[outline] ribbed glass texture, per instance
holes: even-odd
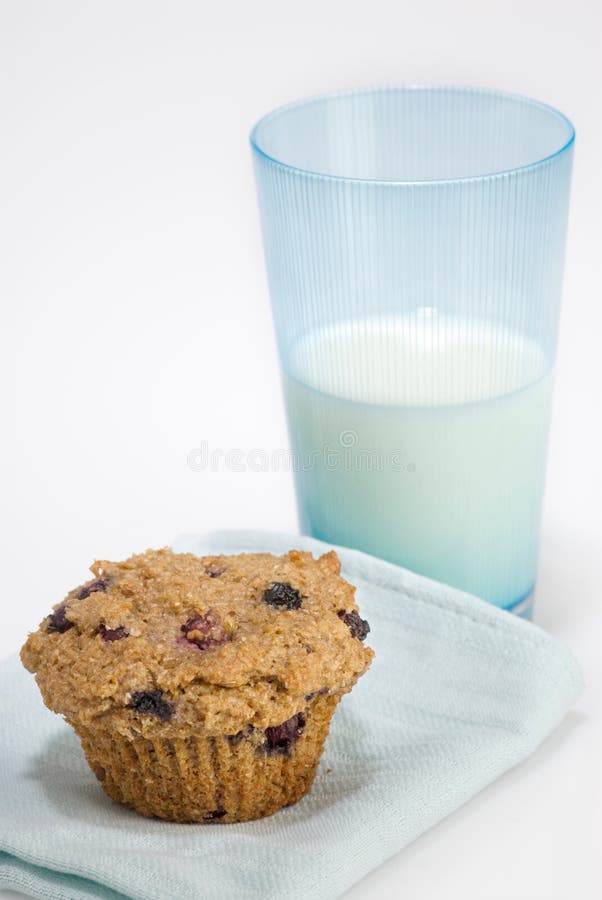
[[[559,310],[574,132],[569,121],[554,109],[528,99],[492,91],[441,87],[403,87],[355,91],[321,97],[278,109],[257,123],[252,138],[268,275],[282,371],[302,531],[325,540],[365,550],[474,593],[498,605],[529,614],[535,576]]]

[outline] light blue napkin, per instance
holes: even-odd
[[[530,754],[561,720],[582,689],[580,671],[566,647],[536,627],[465,594],[356,551],[339,549],[344,575],[357,586],[361,610],[373,626],[368,641],[377,653],[373,666],[337,710],[312,792],[296,805],[261,821],[236,825],[176,825],[145,819],[111,802],[100,790],[69,727],[43,707],[33,680],[14,659],[0,668],[0,809],[0,883],[39,898],[139,898],[143,900],[184,900],[238,898],[333,898]],[[203,537],[180,538],[174,549],[205,553],[265,550],[279,553],[298,546],[321,554],[328,546],[300,536],[245,532],[222,532]]]

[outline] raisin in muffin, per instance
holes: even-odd
[[[20,653],[24,666],[35,675],[46,706],[65,717],[77,732],[91,768],[109,796],[144,815],[182,822],[234,822],[262,817],[300,799],[310,789],[335,707],[369,666],[374,652],[362,643],[369,630],[354,601],[354,588],[340,577],[340,563],[333,551],[316,560],[308,553],[293,550],[281,557],[265,554],[200,557],[163,550],[143,552],[121,563],[98,561],[90,568],[95,578],[70,592],[29,638]]]

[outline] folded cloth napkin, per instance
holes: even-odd
[[[0,887],[12,887],[38,898],[139,898],[143,900],[182,900],[202,898],[333,898],[530,754],[559,723],[581,691],[581,674],[567,647],[538,628],[473,597],[357,551],[338,548],[344,575],[357,586],[360,608],[373,627],[368,640],[377,653],[372,668],[337,709],[313,790],[301,802],[261,821],[232,825],[180,825],[145,819],[111,802],[100,790],[69,727],[43,707],[32,677],[13,659],[0,668],[0,710],[2,754],[0,758]],[[294,547],[321,553],[330,548],[321,542],[293,535],[247,532],[218,532],[205,537],[181,537],[173,549],[198,553],[257,551],[283,552]]]

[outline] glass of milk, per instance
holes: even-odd
[[[475,594],[503,608],[528,616],[532,611],[556,348],[574,132],[571,123],[555,109],[524,97],[471,88],[411,86],[348,91],[299,102],[267,114],[251,134],[274,319],[279,349],[302,531],[333,543],[359,548]]]

